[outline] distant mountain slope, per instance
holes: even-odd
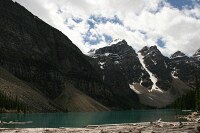
[[[102,48],[96,50],[94,54],[91,57],[90,61],[96,69],[101,75],[101,78],[104,83],[109,85],[112,87],[108,88],[114,93],[114,95],[118,97],[118,105],[120,108],[127,107],[131,108],[135,106],[132,105],[137,105],[137,109],[141,106],[137,103],[139,101],[138,97],[135,92],[130,89],[129,84],[130,82],[130,84],[134,82],[139,81],[142,73],[140,72],[146,72],[142,70],[141,69],[141,65],[137,57],[137,55],[131,46],[130,47],[124,39],[116,44]]]
[[[87,96],[82,92],[75,88],[73,85],[66,83],[65,86],[65,88],[61,94],[55,99],[55,103],[56,103],[61,107],[71,112],[75,112],[80,111],[78,112],[97,111],[109,111],[109,109],[101,104],[97,102],[93,99]]]
[[[142,104],[150,106],[159,107],[164,107],[170,104],[177,98],[191,90],[190,83],[194,80],[192,77],[195,70],[199,71],[198,66],[200,62],[192,57],[190,58],[183,53],[179,51],[172,55],[172,57],[170,58],[163,56],[156,46],[145,47],[136,53],[132,47],[128,45],[126,41],[118,39],[118,40],[113,42],[108,46],[98,49],[91,51],[88,53],[92,58],[90,61],[93,66],[101,75],[102,80],[107,84],[114,86],[113,90],[115,94],[124,99],[123,97],[126,97],[126,104],[131,102],[129,99],[135,99],[139,100]],[[132,96],[136,94],[131,93],[134,92],[138,95],[136,96]]]
[[[107,87],[101,81],[97,72],[93,68],[87,59],[77,47],[64,35],[59,31],[53,28],[36,17],[29,12],[23,7],[16,3],[11,0],[1,0],[0,5],[0,66],[6,70],[11,73],[20,80],[29,85],[28,87],[33,88],[40,92],[44,96],[43,98],[49,99],[53,102],[62,93],[65,88],[65,83],[73,84],[76,88],[82,90],[85,94],[90,96],[94,98],[105,105],[113,105],[114,98],[112,92],[108,91],[109,90],[105,91]],[[93,109],[88,108],[88,111],[97,111],[97,109],[93,110]],[[92,91],[95,87],[98,91]],[[6,75],[2,78],[7,78]],[[16,89],[14,86],[12,90]],[[80,107],[78,111],[82,110]],[[24,86],[23,89],[27,89]],[[39,99],[36,96],[35,99]],[[44,109],[43,111],[49,111]],[[12,93],[16,93],[15,91]]]
[[[44,110],[50,112],[60,111],[54,107],[53,106],[51,103],[51,101],[46,98],[39,92],[34,89],[36,88],[32,88],[27,84],[21,80],[17,78],[13,75],[4,69],[0,67],[0,93],[5,95],[9,98],[15,98],[10,100],[15,100],[16,96],[18,98],[19,102],[23,103],[28,106],[31,112],[43,112]]]

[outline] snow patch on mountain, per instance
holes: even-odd
[[[179,79],[178,76],[175,76],[176,71],[172,71],[171,74],[173,78],[178,79]]]
[[[179,51],[178,51],[176,52],[172,55],[171,56],[170,58],[172,59],[186,57],[186,56],[183,52]]]
[[[154,74],[149,71],[144,62],[144,57],[139,51],[138,56],[139,60],[143,67],[148,73],[150,76],[150,80],[151,80],[153,84],[151,90],[149,91],[154,91],[154,90],[158,91],[163,92],[159,87],[158,88],[156,84],[158,80],[157,79],[154,75]]]
[[[108,56],[113,53],[106,53],[103,55]]]
[[[90,50],[85,54],[91,57],[93,57],[95,54],[96,49],[92,49]]]
[[[105,79],[105,75],[104,74],[102,78],[104,82]]]
[[[166,62],[164,62],[166,68],[168,68],[168,64],[167,66]]]
[[[119,61],[114,61],[114,64],[119,64]]]
[[[98,64],[100,65],[100,69],[104,69],[104,67],[103,67],[106,62],[99,62]]]
[[[200,56],[200,49],[198,49],[194,55],[195,56]]]
[[[153,65],[157,65],[157,62],[153,60],[151,61],[155,64]]]
[[[120,39],[115,39],[109,44],[111,45],[116,44],[124,40]]]
[[[134,84],[133,82],[133,84],[129,84],[130,89],[134,91],[135,93],[140,94],[142,93],[136,89],[135,90]]]
[[[171,59],[179,58],[184,57],[186,56],[177,56],[175,57],[171,57]]]
[[[172,72],[171,73],[172,77],[176,79],[179,79],[179,77],[174,75],[177,75],[177,71],[175,67],[174,67]]]

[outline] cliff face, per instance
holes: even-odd
[[[96,50],[95,52],[91,57],[90,61],[94,68],[100,73],[102,81],[110,86],[109,90],[113,92],[117,99],[115,99],[118,103],[119,108],[127,107],[131,108],[135,107],[139,108],[139,105],[136,103],[139,101],[138,97],[135,92],[130,89],[129,84],[131,84],[134,82],[139,81],[142,72],[146,73],[142,70],[141,69],[141,65],[134,50],[131,46],[130,47],[124,39],[123,41],[119,42],[116,44],[102,48]]]
[[[183,81],[188,84],[191,84],[194,80],[194,76],[196,72],[197,74],[200,70],[199,67],[200,69],[200,60],[198,58],[198,52],[197,50],[196,54],[190,57],[186,56],[185,54],[180,52],[181,51],[179,51],[175,53],[171,56],[170,60],[170,64],[171,70],[174,76],[177,77]]]
[[[156,107],[164,107],[170,104],[177,98],[191,90],[190,86],[192,82],[194,74],[194,71],[198,71],[199,65],[199,61],[195,57],[199,55],[195,54],[191,59],[181,52],[177,52],[170,58],[163,56],[156,46],[146,47],[142,48],[137,54],[131,46],[129,46],[125,40],[119,40],[114,41],[109,45],[105,47],[91,51],[88,53],[91,58],[90,61],[94,68],[99,72],[104,83],[105,83],[114,87],[108,88],[116,95],[121,99],[125,100],[124,105],[135,105],[134,101],[138,101],[143,104]]]
[[[53,101],[63,92],[66,83],[71,84],[97,100],[104,104],[111,102],[108,98],[101,98],[108,95],[112,98],[112,93],[108,91],[105,91],[106,86],[102,84],[98,74],[93,68],[86,58],[76,46],[64,35],[59,31],[53,28],[39,19],[17,3],[12,2],[12,0],[2,0],[0,4],[0,66],[2,67],[27,84],[33,88],[35,88],[39,91],[48,99]],[[94,91],[93,88],[95,88],[99,91]]]
[[[171,73],[169,65],[170,60],[166,57],[162,55],[162,53],[158,50],[156,46],[151,46],[153,47],[144,47],[141,51],[140,49],[139,54],[141,54],[143,62],[144,66],[143,64],[144,69],[148,70],[152,75],[150,77],[151,80],[153,84],[162,90],[166,91],[171,87],[170,82],[171,84],[172,78]],[[153,83],[154,81],[152,80],[155,80],[151,78],[155,77],[156,79],[156,83]],[[153,88],[153,87],[154,86],[150,87]],[[141,58],[140,56],[139,58]]]

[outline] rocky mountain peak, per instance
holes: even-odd
[[[139,51],[137,52],[140,53],[144,56],[153,56],[151,57],[158,56],[162,56],[162,53],[158,50],[157,46],[153,46],[149,47],[146,46]]]
[[[152,46],[148,49],[152,51],[154,51],[152,50],[159,51],[157,47],[158,46],[153,45],[155,46]]]
[[[200,47],[193,56],[195,57],[200,56]]]
[[[140,60],[140,61],[144,68],[148,73],[150,76],[149,78],[153,84],[151,88],[151,90],[153,90],[157,88],[158,91],[167,90],[170,88],[170,84],[169,83],[171,80],[171,76],[169,68],[168,63],[169,62],[166,57],[165,58],[159,50],[158,50],[157,46],[153,46],[149,47],[145,46],[143,49],[138,52],[138,56]],[[147,85],[150,86],[150,84]],[[143,83],[142,85],[144,86]],[[146,85],[145,87],[147,87]],[[144,82],[144,79],[143,80]]]
[[[193,56],[193,60],[194,58],[198,63],[200,60],[200,50],[199,48]]]
[[[95,53],[96,49],[90,49],[87,53],[88,56],[93,56]]]
[[[139,51],[137,52],[139,53],[143,53],[149,50],[149,47],[146,46],[144,47]]]
[[[183,52],[179,51],[175,52],[174,54],[172,54],[170,58],[172,59],[182,57],[186,57],[186,56]]]
[[[116,44],[112,43],[114,44],[101,48],[96,50],[95,53],[96,54],[118,54],[125,53],[129,51],[133,51],[135,54],[135,52],[131,46],[129,46],[125,40],[121,40],[121,41],[116,42],[115,40]]]
[[[111,45],[121,43],[121,42],[126,40],[122,39],[117,38],[119,39],[115,39],[109,44]]]

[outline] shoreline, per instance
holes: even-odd
[[[0,132],[3,133],[17,133],[15,132],[22,133],[33,133],[31,132],[40,133],[89,133],[111,133],[109,132],[116,133],[172,133],[170,132],[177,133],[183,133],[181,132],[188,133],[200,133],[200,113],[198,112],[192,112],[192,113],[186,116],[178,116],[178,118],[189,120],[186,122],[163,122],[159,120],[154,122],[150,122],[132,123],[110,124],[94,125],[89,125],[83,128],[72,128],[68,127],[52,128],[0,128]],[[2,121],[0,124],[3,124]]]
[[[30,133],[35,132],[44,133],[42,132],[51,133],[55,133],[53,132],[60,133],[67,133],[65,132],[74,133],[111,133],[109,132],[118,133],[143,133],[141,132],[148,133],[160,133],[165,132],[163,133],[174,132],[179,132],[192,133],[194,132],[199,133],[200,131],[200,123],[196,122],[143,122],[141,123],[133,123],[119,124],[115,124],[95,125],[88,125],[87,127],[83,128],[67,128],[63,127],[57,128],[0,128],[0,132],[5,133],[17,133],[15,132],[24,133]]]

